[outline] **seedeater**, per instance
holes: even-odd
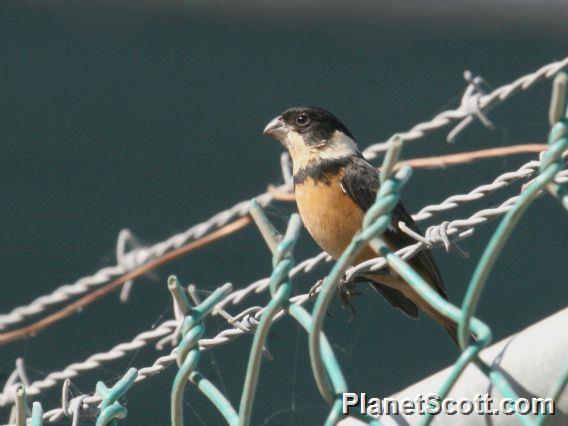
[[[358,149],[354,137],[344,124],[328,111],[313,107],[296,107],[288,109],[268,123],[263,133],[281,142],[290,154],[293,164],[293,181],[297,206],[305,227],[319,246],[336,260],[346,248],[355,234],[360,230],[365,212],[374,204],[380,183],[378,170],[369,164]],[[457,344],[456,323],[431,308],[412,287],[393,271],[364,275],[376,291],[383,295],[392,306],[399,309],[412,318],[417,318],[419,309],[438,322]],[[392,223],[382,236],[390,249],[394,251],[415,242],[401,231],[398,225],[401,221],[416,232],[420,232],[415,223],[400,202],[392,212]],[[443,298],[447,299],[446,289],[430,251],[426,250],[420,252],[409,260],[410,264]],[[368,245],[356,259],[355,264],[378,257],[377,253]]]

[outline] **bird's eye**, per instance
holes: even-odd
[[[308,125],[310,120],[306,114],[299,114],[296,118],[296,124],[298,124],[300,126],[304,126]]]

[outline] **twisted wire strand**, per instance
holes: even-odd
[[[125,264],[102,268],[95,274],[81,278],[72,284],[67,284],[59,287],[52,293],[38,297],[28,304],[16,308],[7,314],[0,315],[0,331],[21,322],[28,317],[42,312],[54,305],[62,303],[124,274],[130,270]],[[141,265],[149,260],[179,247],[190,240],[199,238],[211,230],[224,225],[234,218],[248,214],[250,206],[250,201],[246,200],[236,204],[232,207],[216,214],[209,219],[196,225],[181,233],[148,247],[137,249],[132,264]],[[508,84],[504,85],[485,95],[478,94],[475,104],[481,111],[499,102],[505,101],[514,94],[528,89],[541,80],[550,78],[568,65],[568,57],[559,61],[548,64],[533,72],[523,76]],[[417,124],[408,131],[398,134],[404,142],[418,139],[455,121],[470,117],[476,113],[467,107],[468,102],[462,102],[459,108],[442,112],[437,115],[431,120]],[[370,160],[375,158],[386,149],[387,143],[377,143],[366,148],[363,153]],[[273,200],[273,192],[266,192],[256,197],[260,205],[265,206]],[[287,189],[286,183],[281,189]]]
[[[467,203],[478,200],[498,190],[506,187],[518,180],[524,178],[528,178],[537,172],[540,165],[540,160],[533,160],[524,164],[515,171],[507,172],[500,175],[494,179],[491,183],[478,186],[467,193],[454,195],[450,196],[440,203],[426,206],[413,216],[413,219],[418,222],[431,218],[434,214],[449,210]]]

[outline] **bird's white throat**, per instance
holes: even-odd
[[[330,139],[319,145],[311,145],[305,141],[303,135],[296,132],[290,132],[286,140],[286,145],[293,162],[293,172],[295,173],[299,170],[308,166],[312,163],[323,160],[332,160],[344,158],[357,154],[357,146],[354,140],[350,137],[339,131],[335,131]]]

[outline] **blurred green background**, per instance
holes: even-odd
[[[168,3],[166,9],[125,7],[109,16],[107,8],[3,7],[0,17],[0,247],[2,263],[0,309],[2,313],[113,263],[117,233],[126,226],[147,243],[157,242],[282,181],[279,163],[280,145],[260,134],[267,121],[289,106],[304,104],[321,106],[334,112],[353,131],[362,149],[458,103],[464,88],[463,71],[468,68],[496,87],[566,55],[566,36],[560,27],[536,14],[521,17],[510,9],[497,13],[459,10],[456,16],[412,13],[342,13],[312,2],[306,13],[301,6],[224,9],[200,5],[183,8]],[[127,340],[173,315],[165,277],[173,273],[199,287],[203,295],[229,280],[237,289],[271,272],[271,257],[257,231],[252,227],[159,269],[159,280],[137,279],[129,303],[121,304],[116,293],[31,339],[0,347],[0,380],[6,380],[17,356],[23,356],[31,380]],[[442,330],[429,319],[409,320],[370,292],[354,301],[358,314],[349,323],[350,313],[334,303],[325,327],[352,390],[384,397],[452,363],[458,353]],[[566,306],[564,266],[568,236],[565,213],[557,202],[545,196],[528,211],[491,276],[478,313],[492,327],[496,341]],[[328,411],[315,386],[309,366],[306,334],[286,318],[273,327],[268,342],[275,361],[263,364],[253,420],[254,425],[320,424]],[[407,145],[402,155],[409,158],[523,143],[545,142],[550,84],[544,83],[495,109],[490,115],[498,128],[492,132],[475,123],[452,145],[445,143],[446,130]],[[529,161],[527,155],[438,170],[416,170],[403,195],[406,206],[414,213],[427,204],[440,202],[451,194],[463,193]],[[252,337],[247,335],[204,354],[200,368],[238,405]],[[126,425],[169,424],[169,394],[175,366],[128,392]],[[495,222],[478,228],[461,246],[471,254],[468,260],[436,249],[435,253],[452,301],[459,302],[478,258],[495,227]],[[157,356],[155,350],[145,349],[73,380],[73,392],[93,392],[95,380],[115,381],[130,366],[148,366]],[[188,424],[221,425],[221,417],[199,393],[190,388],[185,395]],[[518,190],[519,185],[436,218],[421,228],[449,219],[464,218],[479,209],[495,205]],[[294,205],[279,202],[267,208],[270,218],[283,230]],[[293,281],[298,293],[305,293],[328,269],[328,265]],[[319,250],[304,231],[296,253],[298,259],[313,255]],[[41,396],[46,410],[58,405],[60,387]],[[214,320],[208,324],[208,337],[228,327],[224,321]],[[264,293],[242,306],[267,304]]]

